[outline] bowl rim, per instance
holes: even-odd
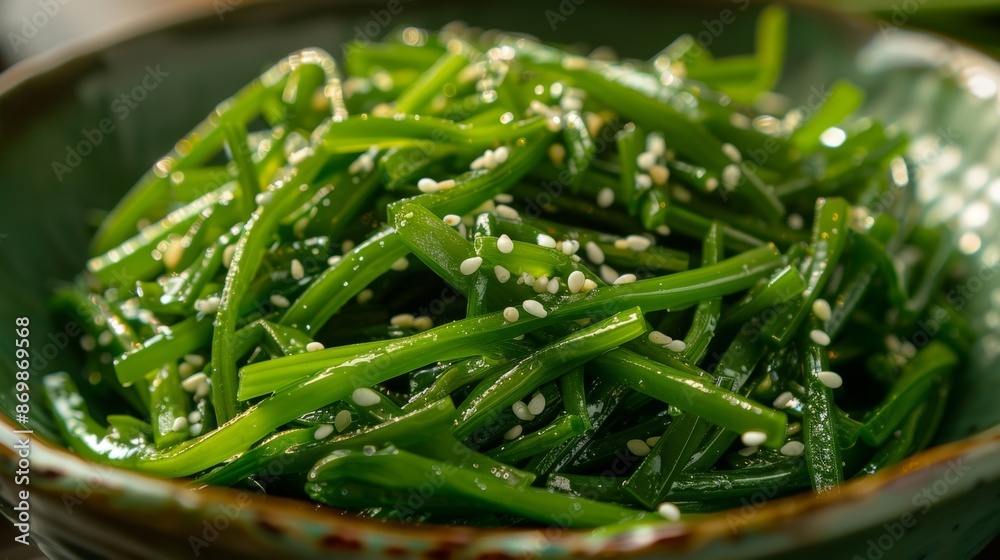
[[[770,500],[757,508],[752,519],[734,528],[727,518],[733,509],[699,516],[696,520],[664,523],[638,529],[645,533],[642,539],[628,539],[637,529],[628,529],[601,534],[590,529],[561,529],[557,537],[549,540],[555,544],[565,543],[595,554],[635,555],[653,552],[690,553],[714,540],[737,540],[743,535],[780,529],[784,531],[803,526],[808,515],[831,510],[864,499],[882,489],[970,455],[1000,460],[1000,424],[953,442],[930,447],[868,477],[845,481],[838,491],[819,494],[809,491]],[[36,80],[48,78],[104,51],[142,37],[217,16],[215,4],[194,0],[181,0],[175,3],[166,3],[133,18],[20,61],[0,73],[0,99]],[[345,515],[340,510],[295,499],[251,494],[247,511],[262,517],[286,519],[286,523],[301,521],[325,527],[331,535],[341,532],[356,534],[372,532],[426,539],[429,530],[461,546],[487,539],[537,538],[538,528],[477,528],[465,526],[417,525],[394,521],[373,521]],[[73,452],[36,435],[31,435],[32,467],[53,476],[94,485],[93,469],[100,468],[107,476],[97,477],[95,489],[117,490],[136,483],[167,496],[188,509],[193,504],[231,503],[240,491],[231,488],[206,486],[196,488],[183,479],[166,479],[88,461]],[[980,47],[922,29],[918,33],[979,64],[987,62],[1000,77],[1000,62]],[[4,414],[0,414],[0,472],[7,479],[9,465],[17,464],[16,431],[23,429]],[[792,0],[791,5],[797,10],[822,14],[875,33],[875,20],[861,15],[840,13]],[[279,0],[243,0],[232,3],[236,10],[243,11],[260,6],[281,4]],[[860,522],[841,526],[839,533],[823,535],[823,540],[862,529],[867,525]],[[798,545],[818,542],[819,538],[797,540]],[[884,515],[887,519],[906,511],[902,508]]]

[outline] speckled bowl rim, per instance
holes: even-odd
[[[896,518],[910,509],[905,502],[870,517],[858,516],[826,533],[817,532],[810,518],[852,508],[882,493],[903,488],[910,492],[966,459],[987,467],[975,484],[963,488],[966,492],[989,479],[1000,479],[1000,425],[958,441],[926,449],[875,475],[846,482],[838,491],[819,495],[808,491],[754,505],[752,515],[739,514],[739,523],[732,523],[735,509],[699,516],[697,520],[658,524],[623,530],[527,529],[494,528],[484,529],[459,526],[417,526],[396,522],[370,521],[344,514],[337,510],[299,500],[251,494],[221,487],[192,488],[184,480],[167,480],[87,461],[59,446],[30,435],[32,469],[43,481],[37,486],[43,491],[67,491],[82,484],[96,493],[121,494],[135,493],[207,516],[217,512],[217,505],[241,502],[241,514],[274,534],[294,535],[302,524],[323,528],[339,550],[364,550],[365,541],[423,543],[429,549],[442,546],[451,550],[470,548],[481,542],[507,543],[489,550],[537,551],[542,557],[550,547],[577,556],[688,555],[716,541],[737,541],[753,535],[795,534],[794,547],[805,546],[863,530],[875,522]],[[214,10],[206,4],[182,2],[163,6],[100,33],[76,40],[15,64],[0,75],[0,97],[26,83],[69,67],[103,50],[146,34],[208,17]],[[19,429],[6,415],[0,414],[0,470],[6,479],[18,458],[14,447]],[[970,51],[978,65],[989,59],[992,73],[1000,77],[1000,64],[974,46],[927,32],[951,49]],[[861,19],[830,13],[831,17],[856,25],[875,26]],[[278,2],[274,0],[243,0],[238,9]],[[773,552],[788,551],[784,545]]]

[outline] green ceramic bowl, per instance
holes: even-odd
[[[325,555],[448,558],[556,558],[601,556],[715,558],[970,558],[1000,531],[1000,302],[998,223],[1000,180],[996,178],[1000,152],[997,62],[950,41],[868,21],[849,21],[823,13],[796,10],[792,17],[789,59],[780,90],[809,106],[838,78],[860,83],[870,94],[864,112],[911,132],[930,221],[949,220],[968,233],[960,242],[969,255],[964,280],[950,299],[980,331],[936,446],[879,475],[845,485],[838,496],[800,495],[771,501],[767,487],[739,508],[697,521],[629,531],[485,530],[457,527],[416,527],[366,522],[311,503],[257,496],[223,488],[194,492],[183,485],[87,463],[60,448],[33,392],[30,449],[30,487],[17,482],[19,436],[7,415],[0,418],[0,508],[10,520],[21,516],[19,491],[30,490],[30,532],[33,542],[53,558],[313,557]],[[648,57],[681,32],[693,32],[704,45],[724,54],[751,49],[755,8],[736,1],[696,10],[619,1],[612,5],[570,0],[542,4],[524,0],[456,5],[439,2],[260,2],[216,0],[211,7],[173,13],[169,27],[150,20],[128,30],[129,38],[103,38],[23,63],[0,75],[0,313],[0,373],[3,377],[0,405],[9,416],[14,410],[14,318],[30,317],[34,382],[47,372],[76,367],[79,330],[50,316],[45,304],[55,281],[70,279],[83,265],[98,209],[108,209],[158,156],[221,100],[257,74],[265,64],[301,47],[318,46],[337,53],[345,39],[375,39],[402,23],[435,27],[457,18],[474,25],[524,31],[557,42],[613,45],[624,56]],[[148,90],[130,107],[119,99],[145,81]]]

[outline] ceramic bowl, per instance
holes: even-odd
[[[51,558],[318,557],[522,558],[621,557],[650,558],[970,558],[1000,531],[1000,339],[999,238],[996,225],[1000,209],[998,88],[1000,67],[994,60],[949,40],[904,30],[891,21],[856,21],[808,10],[793,10],[787,67],[779,89],[794,99],[814,102],[838,78],[859,83],[869,95],[863,113],[909,131],[921,176],[927,222],[947,221],[967,232],[959,240],[968,255],[964,279],[952,301],[980,332],[935,446],[874,477],[846,484],[838,495],[801,495],[771,500],[766,487],[739,508],[692,522],[628,530],[488,530],[458,527],[416,527],[359,520],[318,505],[218,488],[194,492],[179,482],[160,480],[83,461],[59,447],[42,413],[30,420],[30,532],[33,542]],[[10,520],[20,516],[19,434],[13,434],[14,318],[30,317],[34,376],[76,366],[77,329],[52,317],[45,304],[55,281],[70,279],[83,266],[96,209],[108,209],[158,156],[222,99],[256,75],[266,63],[305,46],[318,46],[337,53],[347,39],[372,40],[403,24],[435,27],[458,18],[476,26],[522,31],[556,42],[614,46],[623,56],[648,57],[681,32],[693,32],[701,44],[723,54],[750,50],[756,9],[736,0],[694,9],[621,1],[611,4],[509,0],[503,3],[385,2],[263,2],[216,0],[211,6],[171,13],[172,23],[146,20],[121,31],[30,60],[0,74],[0,318],[0,371],[5,381],[0,398],[0,507]],[[152,74],[156,82],[132,108],[116,102]]]

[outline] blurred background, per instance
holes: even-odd
[[[192,13],[225,16],[226,12],[241,5],[268,0],[0,0],[0,72],[29,57],[79,52],[173,22],[189,19]],[[794,4],[814,6],[874,18],[880,25],[908,27],[945,35],[975,47],[995,57],[1000,57],[1000,0],[796,0]],[[24,560],[40,558],[34,550],[12,543],[14,531],[5,521],[0,521],[0,556],[5,560]],[[996,540],[978,557],[982,560],[1000,558],[1000,540]],[[690,3],[702,5],[709,2],[693,0],[671,0],[679,5]],[[719,4],[736,2],[742,4],[744,0],[713,0]]]

